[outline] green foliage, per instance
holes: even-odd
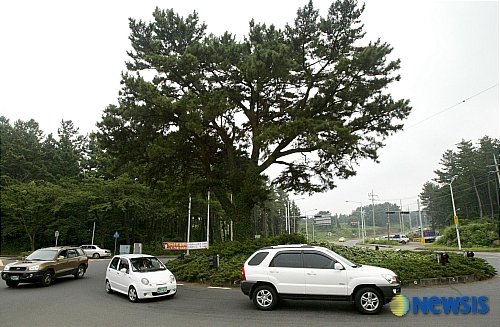
[[[390,250],[378,251],[352,247],[330,246],[332,250],[354,262],[361,264],[380,266],[392,270],[404,281],[408,281],[427,278],[446,277],[451,277],[469,275],[475,275],[479,279],[483,279],[491,277],[495,275],[495,269],[484,260],[479,258],[472,260],[460,254],[452,253],[448,253],[450,263],[445,266],[437,263],[436,254],[428,251],[394,251]]]
[[[427,278],[464,276],[465,275],[475,275],[479,280],[495,276],[495,269],[484,260],[477,258],[471,259],[459,254],[449,253],[449,264],[445,266],[438,264],[435,253],[427,251],[402,251],[382,250],[378,251],[369,249],[321,244],[323,246],[331,248],[335,252],[356,263],[383,267],[393,270],[404,281],[409,281]],[[304,239],[298,235],[267,239],[260,239],[243,242],[229,242],[212,247],[208,250],[194,251],[183,259],[171,260],[166,264],[179,280],[189,282],[199,282],[214,285],[231,285],[239,282],[241,277],[241,268],[248,257],[256,250],[264,246],[291,243],[296,244],[303,243]],[[220,269],[209,269],[209,257],[216,254],[220,256]]]
[[[463,140],[457,144],[457,150],[446,150],[440,162],[442,168],[435,171],[436,177],[433,182],[426,182],[420,196],[424,209],[431,217],[434,228],[443,228],[453,224],[453,212],[450,183],[453,179],[452,186],[456,211],[459,219],[473,220],[485,217],[500,217],[500,206],[498,195],[500,187],[497,177],[493,174],[495,162],[493,157],[496,156],[498,165],[500,156],[500,140],[484,136],[475,145],[470,141]],[[497,236],[500,231],[497,229]]]
[[[492,246],[494,241],[499,239],[497,234],[498,228],[498,222],[487,219],[481,219],[483,220],[465,222],[459,226],[460,239],[462,247],[472,248],[473,247],[488,247]],[[445,228],[441,238],[436,241],[436,244],[440,244],[450,246],[455,246],[458,244],[455,226],[453,225]]]

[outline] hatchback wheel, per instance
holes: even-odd
[[[356,293],[355,300],[355,304],[358,311],[364,314],[374,314],[379,313],[383,306],[383,299],[379,291],[374,288],[370,287],[366,287],[361,289]]]
[[[110,284],[109,280],[106,279],[105,285],[105,289],[108,294],[112,294],[113,292],[113,291]]]
[[[136,302],[138,301],[138,297],[136,289],[132,286],[130,286],[128,292],[128,297],[131,302]]]
[[[269,285],[261,285],[256,288],[253,294],[253,301],[255,306],[260,310],[272,310],[277,305],[278,299],[277,293],[273,287]]]

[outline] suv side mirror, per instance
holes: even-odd
[[[341,263],[336,262],[334,265],[334,269],[337,270],[343,270],[344,268]]]
[[[121,268],[120,271],[124,273],[128,273],[128,269],[126,268]]]
[[[57,261],[63,260],[65,257],[63,256],[58,256],[57,259]]]

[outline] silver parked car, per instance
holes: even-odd
[[[101,249],[99,246],[95,245],[83,245],[79,247],[84,251],[87,256],[87,257],[91,257],[97,259],[103,257],[111,257],[111,251],[107,249]]]

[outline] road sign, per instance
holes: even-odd
[[[119,231],[115,231],[114,236],[115,239],[118,239],[120,236],[118,232]]]
[[[454,224],[457,225],[458,225],[459,221],[458,222],[458,217],[456,214],[454,217]]]

